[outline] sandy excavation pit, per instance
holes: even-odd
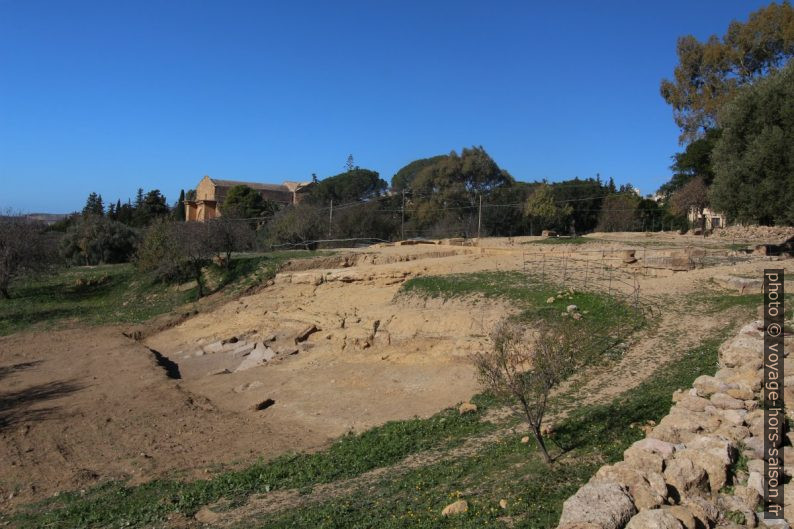
[[[200,315],[146,340],[146,345],[178,364],[181,377],[180,385],[225,410],[249,414],[268,398],[276,403],[261,410],[260,420],[275,424],[285,423],[314,432],[311,444],[352,431],[359,431],[388,420],[428,415],[470,397],[477,389],[474,374],[468,362],[469,353],[484,345],[486,329],[510,310],[500,304],[481,303],[474,312],[466,303],[393,298],[406,278],[433,270],[443,274],[456,270],[459,260],[472,261],[470,256],[453,251],[440,255],[430,251],[424,260],[413,249],[409,258],[385,259],[386,264],[372,264],[369,258],[343,268],[323,269],[304,265],[300,271],[281,272],[270,288],[228,304],[213,313]]]
[[[685,296],[716,276],[756,278],[771,259],[758,255],[732,262],[725,260],[660,277],[643,274],[642,253],[636,250],[637,263],[622,263],[623,252],[655,239],[644,234],[609,234],[612,240],[580,245],[536,245],[524,238],[483,240],[480,248],[422,244],[355,250],[313,261],[295,261],[266,288],[190,318],[173,327],[137,342],[122,335],[128,327],[103,327],[20,334],[0,338],[0,375],[7,406],[0,417],[0,498],[5,505],[46,497],[59,490],[78,490],[112,478],[129,478],[136,483],[178,471],[182,477],[207,477],[207,470],[221,464],[244,464],[260,457],[267,459],[291,451],[315,450],[348,431],[361,431],[390,420],[429,415],[468,399],[479,390],[468,353],[485,346],[488,329],[512,310],[508,305],[484,299],[444,301],[395,296],[405,280],[416,276],[503,270],[534,270],[560,256],[573,256],[568,269],[577,273],[608,255],[624,276],[637,273],[644,297]],[[698,338],[706,327],[725,324],[719,317],[661,315],[663,331]],[[617,392],[626,384],[641,381],[643,371],[626,362],[627,373],[606,389],[594,386],[592,394]],[[665,349],[651,339],[637,344],[627,354],[641,356],[663,354]],[[703,238],[674,237],[659,235],[658,245],[696,246]],[[793,273],[789,259],[770,264]]]

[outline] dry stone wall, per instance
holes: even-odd
[[[763,411],[759,406],[761,401],[763,338],[760,322],[752,322],[719,348],[719,370],[712,376],[701,376],[695,380],[691,389],[674,393],[672,410],[642,439],[624,451],[624,460],[601,468],[576,494],[564,502],[558,529],[681,529],[755,527],[787,528],[794,523],[794,486],[785,486],[783,498],[786,520],[764,520],[759,508],[762,504],[764,463],[763,459]],[[794,366],[785,361],[785,402],[794,404]],[[781,431],[786,473],[790,477],[794,467],[791,438]],[[792,343],[786,338],[786,352]]]

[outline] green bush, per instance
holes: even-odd
[[[81,216],[68,228],[61,241],[61,254],[70,264],[85,265],[110,264],[127,262],[133,257],[139,237],[138,232],[126,225],[100,216],[93,215]]]

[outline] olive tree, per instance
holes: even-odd
[[[483,385],[494,394],[510,402],[515,412],[525,419],[546,462],[550,464],[552,460],[547,450],[542,431],[542,426],[551,390],[569,376],[583,360],[581,341],[572,327],[551,327],[545,324],[540,326],[535,332],[531,332],[524,326],[514,321],[504,320],[497,325],[491,333],[492,349],[475,353],[473,359]]]

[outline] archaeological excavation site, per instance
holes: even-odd
[[[763,270],[773,268],[793,274],[791,234],[783,232],[745,238],[633,233],[596,234],[571,240],[561,237],[411,240],[347,249],[292,252],[268,275],[251,270],[249,281],[136,324],[90,324],[73,318],[0,337],[0,374],[4,385],[0,415],[2,506],[12,514],[4,524],[18,527],[308,527],[344,520],[343,526],[401,526],[400,520],[423,520],[428,527],[557,527],[567,529],[754,527],[763,524],[762,352],[761,313]],[[568,329],[589,359],[575,363],[544,397],[545,414],[538,429],[551,462],[544,462],[527,416],[484,380],[475,359],[501,342],[495,331],[505,321],[528,322],[539,329]],[[787,418],[778,437],[788,469],[794,467]],[[794,504],[787,489],[781,503],[794,515]],[[785,365],[785,396],[789,403],[789,368]]]

